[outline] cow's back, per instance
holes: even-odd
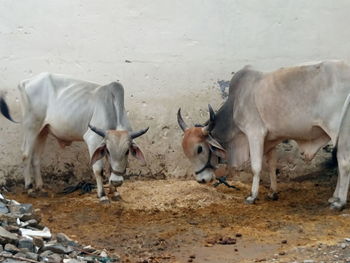
[[[348,65],[342,62],[328,61],[310,65],[304,65],[288,68],[283,68],[273,72],[264,74],[257,84],[254,92],[256,105],[258,109],[260,116],[269,132],[272,137],[276,137],[283,136],[292,138],[311,139],[318,136],[317,131],[314,127],[320,127],[332,138],[336,135],[340,119],[343,104],[347,96],[350,92],[350,69]]]
[[[57,137],[68,140],[81,140],[94,111],[94,97],[101,85],[85,81],[73,79],[63,75],[47,73],[41,73],[35,77],[22,81],[19,86],[22,96],[22,102],[24,110],[24,118],[38,121],[42,127],[48,126],[53,134]]]

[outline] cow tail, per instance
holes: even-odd
[[[18,89],[20,93],[21,97],[21,106],[22,116],[24,116],[24,114],[26,111],[30,111],[30,101],[25,91],[24,84],[22,81],[18,86]],[[21,121],[17,121],[12,118],[9,107],[4,97],[4,96],[5,95],[0,93],[0,113],[6,118],[11,121],[15,123],[21,123]]]
[[[18,122],[14,120],[11,116],[10,111],[8,105],[5,100],[4,96],[1,95],[0,98],[0,111],[3,116],[9,120],[15,123],[19,123]]]

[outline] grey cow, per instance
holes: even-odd
[[[96,179],[98,196],[102,202],[108,202],[108,198],[105,194],[102,181],[103,163],[103,157],[106,157],[110,166],[111,174],[109,178],[110,189],[113,194],[112,200],[119,195],[114,189],[123,184],[123,176],[126,172],[128,152],[145,163],[143,154],[133,140],[147,132],[148,128],[137,131],[132,131],[124,106],[124,90],[121,84],[114,82],[104,86],[86,81],[72,79],[63,75],[42,73],[34,77],[23,81],[18,86],[21,96],[21,102],[23,113],[22,127],[24,136],[22,147],[24,166],[25,188],[32,192],[32,176],[35,180],[36,190],[41,190],[43,184],[40,169],[40,156],[43,150],[46,139],[49,133],[53,135],[62,147],[69,145],[74,141],[83,141],[87,144],[93,169]],[[13,122],[4,99],[0,97],[0,108],[3,115]]]
[[[188,128],[181,116],[180,109],[178,113],[178,122],[184,133],[182,144],[185,153],[192,163],[195,170],[197,181],[201,183],[210,182],[215,177],[213,172],[218,161],[218,156],[227,159],[230,166],[237,167],[250,159],[253,176],[251,195],[245,201],[253,204],[258,195],[261,168],[264,154],[269,165],[272,196],[277,192],[276,175],[276,163],[275,146],[285,139],[292,139],[297,142],[305,158],[311,160],[320,148],[330,141],[336,146],[339,171],[338,182],[332,198],[328,199],[332,208],[341,209],[346,205],[349,183],[350,161],[350,114],[349,110],[350,76],[350,66],[340,61],[326,61],[317,63],[311,63],[288,68],[282,68],[274,72],[264,73],[247,66],[235,74],[230,82],[229,97],[216,114],[210,109],[210,119],[205,127],[196,127]]]

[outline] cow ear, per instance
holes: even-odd
[[[131,146],[130,147],[131,154],[137,159],[141,161],[143,166],[144,164],[145,166],[146,162],[144,156],[142,152],[139,147],[138,147],[136,143],[132,142]]]
[[[101,159],[105,156],[107,152],[106,148],[106,144],[102,143],[104,144],[102,144],[96,149],[91,158],[90,164],[93,165],[95,164],[95,162]]]
[[[210,136],[208,136],[207,141],[209,145],[210,150],[216,155],[221,158],[224,159],[226,159],[226,151],[220,143],[212,137]]]

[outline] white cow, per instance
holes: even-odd
[[[350,76],[350,66],[340,61],[327,61],[287,68],[282,68],[273,72],[265,73],[246,67],[235,74],[230,82],[229,97],[216,114],[210,109],[210,119],[205,127],[198,127],[188,128],[178,111],[178,123],[185,133],[182,144],[185,153],[192,163],[196,172],[196,178],[199,183],[208,183],[215,177],[213,172],[218,161],[217,156],[227,158],[229,164],[234,167],[239,166],[250,159],[253,175],[252,194],[245,200],[249,203],[254,203],[258,195],[259,183],[263,157],[265,155],[269,164],[272,195],[277,192],[275,146],[285,139],[292,139],[297,142],[306,159],[310,160],[314,157],[318,150],[330,141],[336,146],[339,171],[338,182],[333,197],[329,200],[332,208],[341,209],[346,205],[350,174],[350,114],[349,110]]]
[[[110,166],[111,174],[109,179],[111,191],[116,199],[119,195],[114,189],[122,184],[127,165],[127,159],[129,152],[134,156],[144,162],[144,156],[133,140],[147,132],[148,128],[143,130],[133,132],[129,123],[124,106],[124,89],[120,83],[114,82],[103,86],[90,82],[72,79],[63,75],[42,73],[34,77],[23,81],[18,86],[21,96],[21,102],[23,114],[22,122],[24,138],[22,148],[25,165],[24,171],[25,187],[29,191],[33,191],[32,176],[35,180],[36,190],[41,190],[43,185],[40,169],[40,156],[43,150],[46,139],[49,133],[53,135],[62,147],[69,145],[74,141],[83,141],[87,144],[93,169],[96,179],[98,196],[102,202],[108,202],[108,198],[105,194],[102,181],[103,163],[103,157],[106,157]],[[7,118],[12,121],[5,99],[0,97],[0,105],[1,113]]]

